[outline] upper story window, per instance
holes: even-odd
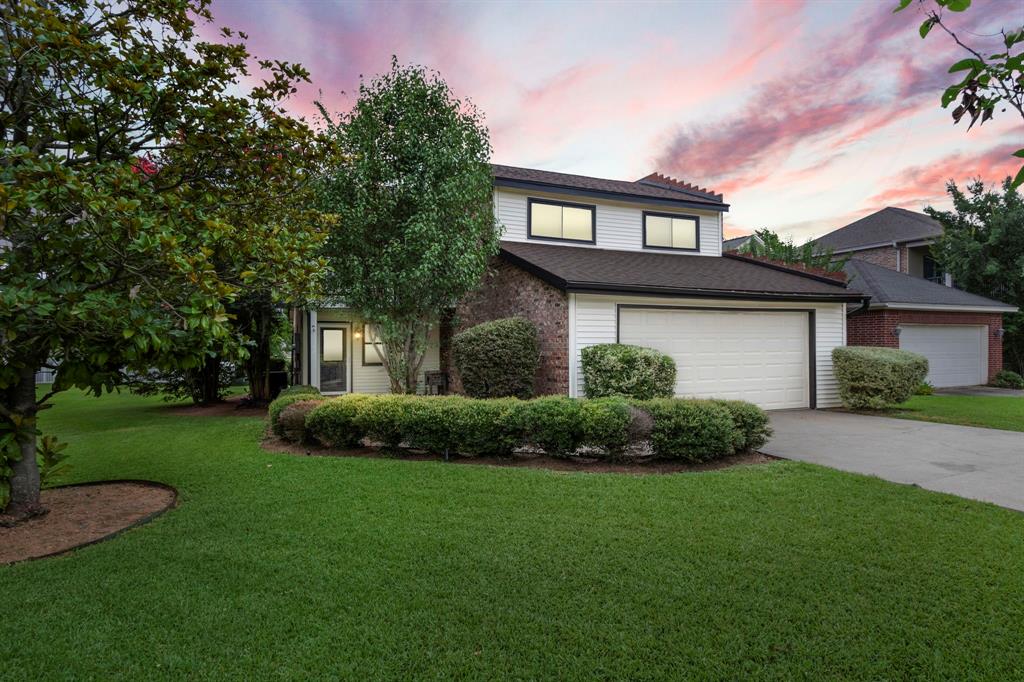
[[[940,284],[945,284],[945,274],[940,264],[929,254],[923,255],[923,277],[928,280]]]
[[[643,247],[648,248],[659,248],[692,251],[699,251],[699,216],[650,212],[644,211],[643,216]]]
[[[592,205],[585,205],[530,198],[528,202],[527,232],[529,238],[560,240],[590,243],[595,243],[596,221],[596,207]]]

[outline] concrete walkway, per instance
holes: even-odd
[[[775,456],[814,463],[847,471],[876,476],[894,482],[918,485],[923,488],[990,502],[1024,512],[1024,433],[825,411],[800,410],[770,412],[775,435],[762,451]]]

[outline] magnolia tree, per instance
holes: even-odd
[[[383,349],[383,363],[395,393],[415,392],[430,329],[466,293],[477,285],[499,243],[493,212],[489,138],[480,113],[470,102],[456,99],[442,78],[417,66],[399,66],[393,58],[391,72],[360,85],[358,99],[352,110],[335,121],[320,107],[346,161],[327,173],[319,187],[319,208],[334,215],[344,230],[331,230],[324,252],[330,263],[326,284],[328,292],[378,326]]]
[[[282,62],[259,62],[264,75],[250,90],[243,86],[250,59],[242,36],[223,30],[223,45],[199,40],[193,22],[210,19],[206,0],[52,0],[48,2],[12,1],[0,5],[0,322],[0,508],[22,516],[40,510],[36,415],[55,393],[76,386],[96,393],[114,388],[125,365],[160,368],[199,367],[213,354],[245,354],[227,311],[245,287],[267,288],[275,298],[300,290],[317,275],[318,218],[304,194],[318,142],[306,125],[283,114],[280,105],[308,75],[301,67]],[[34,372],[47,364],[57,369],[54,385],[37,393]]]

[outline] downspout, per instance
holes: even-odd
[[[848,311],[846,315],[847,317],[851,317],[861,313],[866,312],[869,306],[871,296],[866,296],[861,299],[860,305],[861,306],[851,311]]]

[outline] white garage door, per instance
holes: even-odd
[[[709,398],[745,399],[767,409],[809,407],[808,314],[803,312],[781,312],[622,308],[620,312],[619,342],[654,348],[672,356],[677,366],[676,395]]]
[[[967,386],[987,383],[988,374],[987,357],[987,328],[983,326],[957,325],[901,325],[899,340],[900,348],[924,355],[929,361],[929,373],[926,381],[937,387]]]

